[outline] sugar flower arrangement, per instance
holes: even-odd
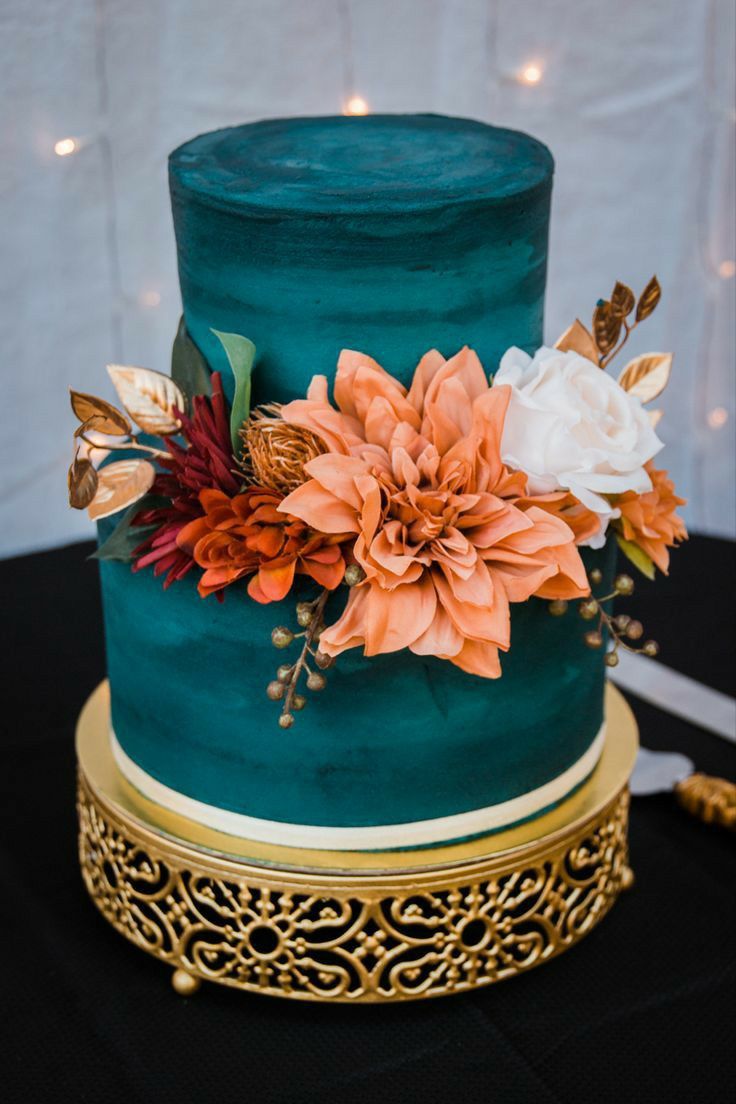
[[[672,355],[653,353],[631,359],[616,380],[605,370],[635,327],[656,309],[661,289],[653,277],[638,300],[621,282],[595,308],[591,330],[577,320],[552,348],[542,347],[532,357],[514,347],[505,354],[493,379],[467,346],[447,360],[434,349],[422,356],[408,389],[365,354],[345,349],[339,358],[331,400],[326,376],[314,376],[305,398],[250,410],[250,380],[256,349],[246,337],[217,332],[235,379],[233,403],[228,405],[219,372],[210,372],[182,322],[174,344],[171,376],[138,367],[108,366],[122,410],[102,399],[72,391],[72,407],[79,421],[69,479],[70,504],[97,519],[126,511],[96,555],[132,562],[134,572],[149,567],[169,586],[194,571],[200,596],[223,598],[228,587],[245,586],[251,599],[262,604],[284,600],[301,575],[317,588],[317,596],[296,603],[297,631],[278,625],[271,635],[277,649],[302,641],[298,659],[280,666],[266,693],[281,704],[280,725],[288,728],[306,700],[299,690],[303,675],[311,691],[325,687],[325,671],[344,650],[361,646],[367,656],[407,649],[443,659],[478,677],[500,677],[500,654],[511,646],[510,605],[535,597],[549,600],[551,614],[561,615],[577,600],[581,617],[596,624],[584,636],[590,648],[610,643],[605,662],[614,667],[619,647],[656,654],[655,642],[639,643],[644,628],[626,615],[612,616],[606,605],[614,595],[633,592],[631,576],[617,575],[612,593],[593,597],[590,587],[603,581],[599,570],[586,574],[579,548],[600,548],[612,531],[623,553],[649,578],[668,569],[670,547],[687,536],[672,483],[652,462],[663,445],[655,432],[660,413],[643,408],[667,386]],[[327,625],[327,598],[346,583],[346,600],[341,615]]]

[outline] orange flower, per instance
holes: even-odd
[[[664,574],[668,574],[669,554],[667,549],[688,536],[684,521],[675,513],[677,506],[685,505],[687,501],[674,494],[674,486],[666,471],[655,469],[651,461],[644,466],[652,481],[652,490],[641,495],[631,491],[610,500],[621,512],[620,521],[616,523],[623,537],[641,548]]]
[[[469,672],[490,678],[500,676],[499,649],[507,651],[510,641],[509,603],[524,601],[532,595],[573,598],[588,594],[587,579],[569,525],[526,495],[526,476],[507,470],[500,458],[500,440],[511,389],[506,387],[491,388],[476,354],[466,347],[448,362],[434,349],[420,360],[409,392],[369,357],[349,350],[341,353],[334,389],[337,411],[330,405],[325,377],[314,378],[306,398],[282,407],[283,420],[314,431],[329,451],[304,465],[310,479],[286,498],[278,508],[325,532],[355,535],[354,555],[367,578],[353,589],[342,617],[321,634],[320,649],[331,655],[361,644],[367,656],[409,648],[417,654],[440,656]]]
[[[291,588],[296,573],[308,575],[324,588],[333,589],[342,581],[345,565],[341,544],[346,534],[327,535],[313,531],[302,521],[277,510],[284,497],[276,492],[254,486],[231,498],[219,490],[203,490],[199,496],[205,515],[184,526],[177,538],[177,544],[205,570],[198,587],[202,598],[217,592],[247,575],[253,575],[248,585],[248,594],[257,601],[264,604],[282,599]]]

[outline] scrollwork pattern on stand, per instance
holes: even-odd
[[[387,1002],[467,990],[523,972],[563,951],[589,931],[606,913],[620,891],[626,868],[628,795],[625,791],[594,821],[526,867],[466,873],[445,869],[434,879],[398,880],[391,892],[357,876],[348,885],[332,884],[327,876],[315,874],[317,889],[279,882],[277,871],[220,873],[203,852],[197,862],[184,862],[161,836],[155,845],[101,804],[81,778],[79,791],[80,857],[86,887],[103,916],[124,936],[169,964],[205,979],[244,989],[304,999]]]

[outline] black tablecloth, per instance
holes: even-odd
[[[690,819],[665,795],[634,800],[631,821],[631,846],[637,886],[579,946],[536,971],[476,993],[399,1006],[361,1007],[307,1005],[205,986],[195,998],[183,1001],[170,989],[170,969],[129,945],[102,920],[86,897],[76,865],[73,730],[78,710],[105,671],[95,564],[84,560],[90,546],[78,545],[1,564],[7,698],[2,777],[2,937],[3,1051],[0,1092],[11,1104],[69,1100],[105,1104],[231,1102],[310,1104],[314,1102],[546,1102],[731,1101],[736,1083],[734,1017],[735,866],[733,836]],[[636,614],[662,643],[662,661],[714,687],[733,692],[733,544],[697,537],[676,553],[670,579],[638,587]],[[686,751],[703,771],[736,777],[735,749],[723,740],[633,699],[645,746]]]

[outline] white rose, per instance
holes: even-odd
[[[576,353],[541,347],[533,358],[515,346],[505,353],[492,384],[513,387],[502,438],[502,457],[505,463],[528,474],[530,493],[541,494],[568,488],[586,507],[600,515],[601,527],[598,535],[587,542],[595,548],[603,545],[608,521],[619,514],[603,496],[630,491],[641,493],[651,490],[651,481],[643,466],[663,447],[638,399],[624,391],[614,379],[589,360]]]

